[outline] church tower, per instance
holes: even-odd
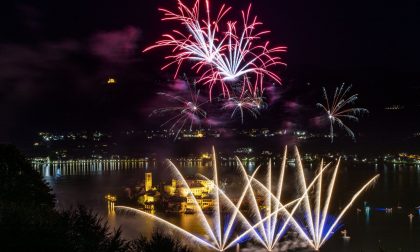
[[[145,173],[145,191],[147,192],[151,190],[152,190],[152,173]]]

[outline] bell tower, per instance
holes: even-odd
[[[145,191],[147,192],[151,190],[153,185],[152,184],[152,173],[145,173]]]

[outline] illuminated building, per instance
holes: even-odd
[[[201,159],[211,160],[209,159],[211,159],[211,155],[208,153],[202,153],[201,155]]]
[[[173,179],[172,178],[171,184],[167,185],[164,186],[164,190],[168,195],[173,196],[174,196],[177,190],[177,180]]]
[[[214,183],[215,182],[197,178],[190,178],[186,180],[188,187],[184,186],[182,182],[173,179],[170,184],[164,186],[164,191],[172,197],[170,201],[174,199],[186,199],[186,204],[180,204],[176,202],[169,202],[173,205],[177,205],[178,208],[186,210],[186,209],[195,211],[194,210],[193,200],[192,195],[196,198],[199,205],[203,208],[212,207],[214,204],[214,200],[211,194],[214,189]]]
[[[191,185],[190,188],[191,193],[195,196],[201,196],[205,194],[208,194],[208,189],[207,187],[200,183],[195,183]]]
[[[210,208],[214,207],[215,203],[215,199],[213,197],[209,196],[198,196],[200,197],[195,197],[200,208],[204,210]],[[187,209],[195,211],[195,206],[194,201],[191,195],[191,193],[188,197],[187,195]]]
[[[204,138],[205,136],[205,132],[202,130],[198,130],[194,131],[188,131],[183,133],[183,138]]]
[[[116,79],[112,78],[110,78],[107,80],[107,84],[112,85],[116,84],[117,83]]]
[[[196,196],[202,196],[206,194],[211,194],[214,189],[214,182],[212,181],[201,179],[196,178],[186,179],[188,185],[190,188],[192,193]]]
[[[158,196],[160,196],[158,192],[154,191],[149,191],[143,195],[143,205],[145,209],[151,211],[155,210],[155,205],[154,205],[157,200]]]
[[[139,196],[138,200],[139,204],[143,206],[145,210],[154,211],[155,209],[155,204],[160,196],[160,193],[155,189],[157,188],[153,188],[152,177],[152,173],[145,173],[145,192]]]
[[[147,192],[152,190],[152,173],[145,173],[145,191]]]

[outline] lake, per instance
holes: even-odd
[[[339,208],[345,206],[355,192],[375,174],[380,174],[379,180],[361,196],[347,213],[342,221],[341,231],[346,229],[351,238],[345,241],[339,231],[322,247],[321,251],[379,251],[379,245],[386,251],[420,251],[420,217],[416,207],[420,205],[420,166],[357,164],[343,162],[340,168],[331,206],[331,214],[339,214]],[[84,163],[41,165],[36,167],[50,185],[57,198],[57,207],[62,208],[67,208],[81,204],[97,212],[109,221],[111,227],[122,227],[124,236],[128,239],[136,238],[140,234],[147,235],[160,226],[155,222],[140,216],[123,214],[107,215],[107,204],[104,200],[104,196],[108,193],[119,194],[123,193],[126,187],[132,187],[143,180],[145,171],[153,172],[154,183],[168,179],[167,165],[162,161],[137,162],[117,161],[111,163],[98,161],[90,163]],[[160,214],[172,223],[191,231],[201,233],[202,229],[196,215],[168,215]],[[207,175],[211,175],[211,167],[208,163],[186,161],[180,162],[175,162],[183,174],[190,175],[198,172]],[[237,173],[234,162],[221,162],[220,167],[220,179],[227,184],[235,182]],[[299,248],[303,243],[296,241],[281,243],[279,250],[307,251]],[[318,162],[307,164],[306,174],[314,174]],[[295,180],[291,174],[287,174],[293,179],[286,179],[286,190],[292,190]],[[255,170],[257,164],[250,162],[245,165],[249,173]],[[363,206],[365,201],[371,208],[370,214],[366,215]],[[392,213],[385,213],[384,208],[393,208]],[[244,251],[255,251],[255,248],[240,248]],[[409,213],[414,215],[410,222]]]

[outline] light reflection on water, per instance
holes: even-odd
[[[343,220],[344,228],[348,230],[348,235],[352,238],[348,241],[343,240],[338,233],[323,247],[322,251],[374,251],[378,251],[379,243],[387,251],[420,251],[420,213],[414,208],[420,204],[420,166],[413,166],[375,165],[360,167],[347,166],[344,164],[340,172],[337,190],[333,195],[335,203],[333,207],[337,209],[349,200],[352,192],[374,173],[380,173],[381,177],[377,184],[364,195]],[[117,214],[108,216],[104,195],[108,193],[122,193],[127,186],[133,186],[143,180],[145,170],[152,171],[155,181],[167,179],[168,173],[158,174],[166,165],[161,162],[96,162],[89,164],[68,164],[42,165],[37,168],[54,190],[58,200],[58,207],[65,208],[82,204],[98,212],[109,220],[109,224],[113,227],[122,226],[125,237],[129,239],[136,238],[139,233],[145,235],[150,234],[153,229],[164,229],[153,221],[145,219],[139,216]],[[165,219],[187,230],[197,233],[203,233],[196,215],[164,215]],[[207,162],[184,161],[176,163],[185,175],[192,175],[198,172],[207,175],[211,174],[211,163]],[[221,179],[229,180],[236,164],[233,160],[221,163]],[[249,161],[244,164],[250,173],[255,170],[256,166],[255,162]],[[374,209],[394,207],[393,213],[385,213]],[[371,207],[367,215],[363,206],[365,200]],[[318,165],[314,166],[305,172],[310,174]],[[408,217],[411,212],[414,216],[411,222]],[[293,163],[289,163],[289,167],[293,168]],[[398,211],[397,207],[401,205],[402,209]],[[359,214],[357,208],[363,209]]]

